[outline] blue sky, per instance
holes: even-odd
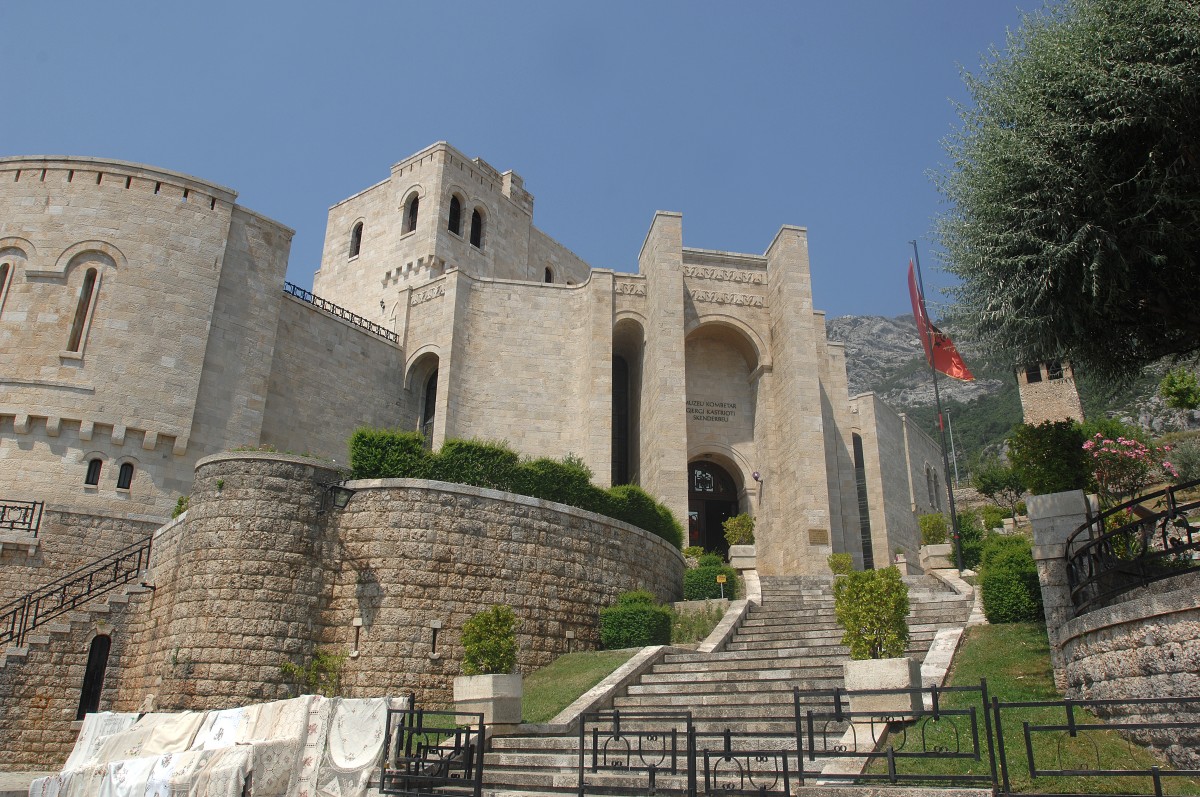
[[[295,228],[288,279],[307,287],[318,266],[328,206],[386,177],[391,164],[439,139],[520,175],[536,198],[534,223],[597,267],[635,271],[637,253],[655,209],[682,211],[686,246],[762,253],[781,224],[808,226],[816,306],[832,315],[908,313],[905,274],[910,238],[919,240],[929,295],[950,278],[935,271],[931,221],[943,208],[927,173],[945,161],[940,141],[957,124],[953,100],[966,100],[959,69],[976,69],[984,53],[1040,3],[1005,0],[930,0],[926,2],[472,2],[75,2],[9,0],[0,7],[0,69],[7,91],[0,150],[3,155],[71,154],[132,160],[187,173],[236,189],[241,204]]]

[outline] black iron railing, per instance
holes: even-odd
[[[581,714],[578,739],[578,797],[613,788],[612,776],[618,777],[626,788],[637,779],[639,794],[681,794],[692,797],[697,794],[695,735],[690,712],[642,712],[613,710]]]
[[[428,795],[457,795],[461,797],[480,797],[483,781],[485,731],[482,714],[435,710],[430,711],[415,709],[388,709],[383,762],[380,774],[380,793],[403,797],[424,797]]]
[[[388,329],[342,307],[315,295],[311,292],[293,284],[285,281],[284,286],[285,294],[295,297],[333,316],[346,321],[351,324],[392,343],[398,343],[398,334],[394,331]]]
[[[925,786],[964,788],[994,788],[998,781],[994,737],[989,716],[987,684],[982,680],[979,686],[856,690],[793,690],[799,760],[794,775],[801,786],[816,778],[823,782],[866,785]],[[856,764],[829,771],[827,760],[849,759]]]
[[[1066,551],[1069,587],[1076,616],[1103,605],[1121,594],[1157,581],[1200,568],[1200,499],[1186,499],[1182,494],[1200,488],[1200,481],[1194,481],[1154,492],[1106,510],[1079,527],[1067,540]]]
[[[993,698],[992,712],[998,744],[997,757],[1000,767],[999,793],[1013,793],[1014,761],[1036,787],[1040,777],[1074,777],[1081,793],[1114,792],[1111,779],[1122,781],[1118,791],[1124,794],[1144,794],[1159,797],[1166,793],[1178,793],[1164,787],[1166,783],[1183,779],[1193,781],[1182,785],[1193,788],[1200,769],[1159,766],[1155,757],[1135,754],[1136,745],[1195,751],[1200,748],[1200,696],[1106,700],[1004,702]],[[1103,745],[1099,737],[1119,733],[1125,744]],[[1020,724],[1020,733],[1006,745],[1005,728]],[[1020,767],[1021,755],[1010,752],[1016,740],[1022,742],[1025,765]],[[1005,720],[1005,715],[1020,711],[1021,717]],[[1040,793],[1035,788],[1021,791],[1026,796]],[[1037,716],[1041,722],[1029,722],[1030,716]]]
[[[22,501],[0,500],[0,531],[13,531],[37,536],[44,506],[44,502],[28,502]]]
[[[46,622],[124,584],[136,580],[148,566],[151,552],[152,536],[78,569],[58,580],[0,607],[0,645],[11,644],[22,647],[29,632]]]

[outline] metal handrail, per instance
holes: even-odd
[[[284,293],[299,299],[335,317],[342,319],[379,337],[391,343],[398,343],[399,339],[397,332],[388,329],[346,309],[293,284],[285,281],[284,286]]]
[[[37,537],[44,507],[44,502],[27,501],[0,500],[0,530],[21,531]]]
[[[18,647],[23,645],[29,632],[40,625],[100,595],[136,579],[148,566],[153,540],[151,536],[143,540],[79,568],[51,583],[18,598],[0,607],[0,644],[14,644]]]
[[[1078,527],[1067,539],[1065,549],[1069,589],[1076,616],[1103,605],[1109,600],[1129,591],[1163,579],[1200,569],[1200,522],[1193,524],[1188,516],[1200,515],[1200,500],[1180,501],[1180,492],[1200,488],[1200,479],[1156,491],[1105,510]],[[1132,514],[1132,521],[1106,531],[1109,519],[1122,513]]]

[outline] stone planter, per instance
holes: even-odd
[[[729,562],[731,567],[740,572],[741,571],[756,569],[756,549],[754,545],[735,545],[729,547]]]
[[[459,676],[454,679],[453,690],[456,711],[462,712],[483,713],[485,724],[517,724],[521,722],[523,686],[522,676],[518,674],[489,674],[491,675]]]
[[[920,564],[923,571],[927,572],[934,569],[955,569],[953,545],[948,543],[934,545],[925,545],[920,548]]]
[[[843,665],[846,690],[914,690],[895,694],[853,695],[849,697],[851,711],[891,716],[898,718],[910,718],[923,710],[923,699],[919,689],[921,685],[921,664],[907,657],[884,659],[850,660]],[[865,716],[854,721],[867,721]]]

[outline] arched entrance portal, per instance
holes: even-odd
[[[737,485],[727,471],[718,465],[707,461],[698,461],[689,464],[689,545],[702,547],[707,551],[726,554],[729,546],[724,537],[723,521],[739,513]]]

